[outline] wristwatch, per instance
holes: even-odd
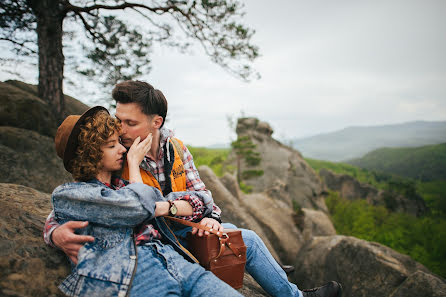
[[[169,207],[169,216],[175,216],[177,214],[178,210],[176,206],[173,201],[169,200],[168,199]]]

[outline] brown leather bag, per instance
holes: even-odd
[[[226,229],[224,233],[219,232],[208,227],[200,224],[172,217],[165,217],[171,220],[186,225],[204,230],[210,232],[210,234],[201,236],[189,234],[186,239],[188,243],[188,249],[198,260],[200,264],[207,270],[211,271],[222,280],[236,289],[242,288],[243,284],[243,279],[246,261],[246,248],[240,230]]]

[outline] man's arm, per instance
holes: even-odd
[[[183,145],[183,163],[185,171],[186,177],[186,191],[193,191],[202,192],[208,196],[212,199],[212,207],[209,217],[213,218],[221,223],[221,210],[215,203],[212,198],[212,195],[210,191],[206,189],[204,182],[200,179],[199,173],[194,163],[192,155],[185,145]]]
[[[201,192],[211,198],[212,204],[210,207],[210,211],[209,215],[201,220],[199,224],[205,225],[209,227],[219,231],[224,232],[224,228],[221,224],[221,210],[215,203],[213,199],[210,191],[206,189],[204,182],[200,179],[199,173],[194,163],[192,155],[185,145],[183,145],[183,165],[185,169],[186,179],[186,191],[192,191]],[[192,234],[196,234],[198,231],[198,236],[203,236],[203,234],[209,235],[209,232],[194,227],[192,230]]]

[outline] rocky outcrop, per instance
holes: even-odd
[[[435,291],[444,291],[445,282],[431,273],[422,265],[416,262],[409,257],[401,254],[389,248],[374,242],[369,242],[352,237],[342,236],[322,236],[315,237],[301,248],[295,263],[296,271],[293,278],[301,288],[317,286],[330,280],[336,280],[342,283],[345,297],[362,296],[372,297],[411,296],[441,296],[426,293]],[[403,293],[408,295],[394,295]],[[407,293],[409,287],[411,292]],[[421,278],[423,281],[418,282]]]
[[[53,137],[58,127],[58,123],[55,117],[51,112],[48,104],[37,96],[37,86],[17,81],[7,81],[5,82],[0,82],[0,126],[10,126],[35,131],[42,135]],[[66,110],[67,114],[81,114],[88,109],[88,106],[73,98],[65,95],[66,105]]]
[[[410,198],[404,197],[403,195],[383,190],[379,190],[368,184],[361,183],[357,180],[349,175],[332,173],[334,172],[326,169],[322,169],[318,172],[328,189],[339,192],[340,196],[351,200],[356,199],[365,199],[369,203],[373,205],[382,205],[393,211],[402,212],[418,216],[425,214],[428,210],[423,198],[417,195],[417,196]]]
[[[260,236],[273,255],[283,263],[289,263],[293,262],[300,248],[305,241],[304,234],[309,238],[314,235],[332,235],[336,234],[335,230],[330,220],[324,212],[315,210],[305,209],[302,214],[302,224],[299,226],[296,222],[296,213],[288,204],[265,193],[242,194],[233,176],[227,175],[222,179],[234,189],[230,192],[208,166],[200,166],[199,170],[201,178],[211,192],[216,203],[222,210],[222,221],[232,223],[240,227],[253,230]],[[239,193],[240,198],[236,198],[231,192]]]
[[[259,154],[261,161],[259,165],[254,166],[250,166],[245,162],[241,162],[241,170],[254,170],[263,171],[263,175],[257,176],[252,178],[244,179],[243,182],[252,188],[254,192],[268,192],[269,196],[282,200],[291,207],[296,204],[303,207],[327,211],[327,209],[322,195],[323,191],[323,187],[319,178],[312,168],[307,164],[299,152],[289,147],[282,144],[271,137],[273,131],[269,124],[262,122],[255,118],[242,118],[238,120],[236,131],[239,138],[247,136],[255,146],[253,150]],[[232,155],[233,161],[237,157]]]
[[[31,188],[20,185],[1,183],[0,188],[0,208],[2,212],[0,220],[0,296],[64,296],[56,286],[69,274],[70,268],[68,262],[62,253],[46,246],[43,241],[42,232],[45,220],[50,211],[50,195],[38,191]]]
[[[421,296],[442,297],[446,296],[446,285],[444,281],[437,277],[431,274],[420,271],[417,271],[409,276],[389,297],[416,297]]]
[[[67,181],[71,180],[71,176],[65,171],[55,152],[53,137],[57,128],[57,121],[51,112],[47,103],[37,97],[37,87],[18,81],[0,82],[0,182],[20,184],[31,187],[49,193],[58,185]],[[67,113],[72,114],[81,114],[88,109],[87,105],[69,96],[65,96]]]
[[[72,180],[71,175],[65,171],[62,163],[56,154],[53,138],[42,135],[34,131],[18,128],[0,126],[0,181],[7,183],[21,184],[47,193],[51,193],[55,187],[65,182]]]

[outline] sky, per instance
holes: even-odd
[[[417,120],[436,121],[446,120],[446,16],[446,0],[436,0],[317,1],[287,0],[277,1],[257,0],[246,0],[244,24],[256,30],[252,42],[260,47],[260,56],[252,65],[261,75],[261,79],[246,83],[232,76],[210,60],[199,47],[194,47],[191,53],[183,54],[171,48],[155,48],[152,57],[152,71],[141,78],[163,91],[169,103],[168,121],[165,125],[174,130],[177,136],[186,143],[195,146],[208,146],[216,144],[227,144],[236,137],[228,122],[227,117],[252,116],[269,123],[274,130],[273,137],[280,140],[305,137],[338,130],[351,126],[364,126],[400,123]],[[67,87],[65,92],[89,104],[89,100],[76,89]],[[28,71],[23,75],[28,83],[37,83],[37,74]],[[0,71],[0,81],[13,78],[8,72]]]

